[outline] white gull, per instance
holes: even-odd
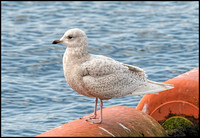
[[[66,50],[63,57],[63,65],[64,75],[67,82],[72,89],[82,95],[91,97],[95,97],[95,102],[94,115],[88,118],[90,122],[97,123],[102,123],[102,112],[103,100],[107,100],[112,98],[117,97],[155,93],[169,89],[173,88],[173,86],[169,84],[162,83],[151,81],[147,79],[147,75],[145,73],[141,68],[121,63],[110,58],[102,55],[94,55],[88,53],[88,39],[86,35],[81,29],[75,28],[76,29],[71,29],[65,32],[65,33],[61,39],[53,41],[53,44],[62,43],[67,46]],[[98,99],[100,99],[100,119],[96,119],[96,115],[97,105]]]

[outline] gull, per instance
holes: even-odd
[[[95,97],[95,101],[94,114],[89,117],[85,117],[87,121],[94,123],[102,123],[103,118],[102,117],[103,100],[108,100],[115,97],[119,97],[136,95],[140,95],[152,93],[155,93],[173,88],[173,85],[151,81],[147,79],[147,76],[144,71],[140,68],[132,65],[124,64],[113,59],[102,55],[96,55],[88,53],[88,40],[87,36],[83,30],[77,28],[66,31],[65,33],[59,40],[55,40],[51,43],[54,44],[62,43],[67,47],[63,57],[63,69],[65,78],[70,87],[75,91],[85,96],[91,97]],[[96,119],[97,113],[96,114],[97,107],[98,99],[100,99],[100,117]]]

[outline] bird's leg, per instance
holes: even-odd
[[[96,115],[97,108],[98,98],[96,96],[95,101],[94,114],[93,115],[88,118],[90,119],[95,119],[97,114]]]
[[[100,124],[101,123],[103,118],[102,117],[102,110],[103,106],[103,102],[100,98],[100,119],[96,119],[88,120],[86,120],[96,124]]]
[[[95,101],[94,114],[92,116],[86,117],[81,117],[80,119],[84,118],[87,119],[95,119],[97,114],[96,115],[97,108],[98,98],[96,96]]]

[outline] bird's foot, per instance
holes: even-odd
[[[96,115],[91,115],[93,116],[90,116],[86,117],[88,116],[84,117],[80,117],[80,119],[87,119],[85,120],[91,119],[95,119],[96,117]]]
[[[86,118],[86,121],[88,121],[94,124],[101,124],[102,122],[102,120],[98,119],[93,119],[87,120]]]

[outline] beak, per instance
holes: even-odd
[[[59,40],[55,40],[51,43],[54,44],[61,43],[63,42]]]

